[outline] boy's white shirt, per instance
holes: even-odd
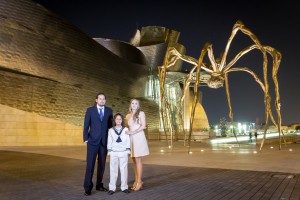
[[[131,153],[130,148],[130,139],[129,135],[125,134],[126,131],[128,131],[128,128],[126,127],[123,129],[121,135],[120,133],[121,142],[116,142],[117,138],[118,140],[119,135],[116,134],[114,128],[115,127],[111,128],[110,128],[108,132],[108,141],[107,145],[108,155],[110,155],[110,152],[121,152],[128,151],[128,155],[129,154]]]

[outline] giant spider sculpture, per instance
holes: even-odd
[[[207,81],[207,86],[216,89],[225,86],[229,110],[229,117],[233,125],[233,114],[232,110],[228,80],[228,72],[241,71],[247,72],[252,75],[255,80],[261,87],[264,93],[265,113],[265,126],[263,138],[260,148],[260,151],[264,144],[268,127],[269,118],[277,128],[279,135],[279,149],[281,149],[281,134],[283,135],[281,128],[282,118],[281,120],[280,105],[280,98],[277,74],[281,59],[281,53],[272,47],[268,46],[262,45],[255,35],[240,21],[237,21],[233,28],[224,52],[219,59],[215,59],[213,52],[212,44],[208,43],[205,44],[198,60],[192,57],[180,54],[174,47],[170,47],[167,52],[162,66],[159,67],[159,73],[161,96],[161,114],[164,112],[163,106],[164,104],[172,140],[173,131],[172,126],[170,123],[169,110],[170,108],[169,103],[165,95],[164,86],[167,68],[175,64],[177,60],[182,60],[193,65],[193,67],[185,79],[185,88],[180,100],[179,114],[182,121],[183,121],[181,113],[182,109],[182,104],[187,89],[188,89],[194,75],[195,73],[194,96],[190,118],[190,125],[188,141],[189,151],[190,153],[190,144],[194,117],[198,94],[198,86],[200,82],[200,75],[201,69],[211,77]],[[255,49],[257,49],[263,54],[263,79],[262,81],[255,72],[246,67],[232,67],[242,56]],[[240,31],[251,38],[254,43],[241,51],[229,62],[226,61],[227,55],[232,41],[238,31]],[[273,61],[272,66],[272,78],[274,82],[275,92],[276,97],[275,102],[275,107],[277,114],[277,120],[275,120],[271,110],[271,97],[269,92],[268,75],[268,54],[272,57]],[[210,63],[210,64],[203,62],[204,57],[207,53]],[[236,135],[235,136],[235,137],[238,142]]]

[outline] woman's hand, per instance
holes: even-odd
[[[136,131],[126,131],[125,134],[130,135],[132,135],[136,133]]]
[[[125,132],[125,134],[130,135],[134,134],[133,133],[133,132],[128,130],[128,131]]]

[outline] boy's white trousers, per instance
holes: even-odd
[[[118,166],[120,170],[121,180],[121,189],[122,191],[129,188],[128,187],[127,181],[128,179],[128,152],[126,151],[122,152],[110,152],[110,177],[109,190],[116,191],[116,184],[118,176]]]

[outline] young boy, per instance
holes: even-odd
[[[124,133],[129,130],[126,128],[123,116],[119,112],[114,116],[113,127],[109,129],[108,134],[108,142],[107,144],[108,154],[110,157],[110,178],[109,189],[108,194],[111,195],[115,193],[116,189],[116,184],[118,176],[118,166],[120,167],[121,181],[121,191],[127,194],[130,193],[128,189],[127,178],[128,180],[128,156],[131,152],[130,147],[130,136]]]

